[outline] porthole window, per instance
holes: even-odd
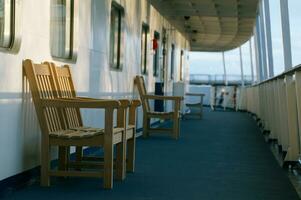
[[[119,70],[121,71],[123,66],[124,42],[124,9],[120,5],[115,2],[112,2],[111,14],[110,35],[110,63],[111,69],[115,70]]]
[[[75,37],[77,29],[77,24],[76,26],[77,19],[76,4],[76,0],[51,0],[51,25],[50,29],[51,33],[51,53],[52,57],[60,59],[69,60],[76,60],[76,52],[77,50]]]
[[[18,52],[20,47],[21,38],[20,37],[20,13],[21,1],[19,0],[0,0],[0,50],[3,51],[10,51],[14,53]]]
[[[149,26],[147,24],[143,24],[142,27],[141,45],[141,68],[142,74],[148,74],[147,60],[148,58],[148,47],[149,31]]]

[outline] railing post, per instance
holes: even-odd
[[[266,38],[267,56],[268,60],[269,78],[273,77],[274,75],[274,69],[273,56],[272,41],[271,28],[270,17],[270,13],[269,0],[263,0],[264,8],[265,17],[264,15],[265,20]]]
[[[262,67],[263,74],[263,78],[264,80],[267,79],[268,75],[267,70],[267,65],[266,48],[266,33],[264,19],[263,1],[261,1],[259,5],[259,19],[258,24],[259,22],[259,30],[260,44],[260,52],[262,56],[262,61],[261,59],[262,64],[261,69]]]
[[[299,136],[298,140],[299,146],[299,155],[300,153],[301,155],[301,137],[300,133],[301,129],[301,71],[296,71],[295,74],[295,84],[296,96],[297,106],[298,122]],[[299,156],[299,160],[301,159],[300,155]]]
[[[281,14],[282,28],[283,44],[284,62],[285,66],[285,70],[288,70],[292,68],[292,61],[291,46],[290,29],[289,14],[288,5],[288,1],[286,0],[280,0]]]
[[[262,68],[262,62],[261,45],[260,30],[260,25],[259,16],[257,16],[256,21],[256,26],[254,31],[255,47],[256,58],[257,66],[257,80],[260,82],[264,80],[264,77]]]
[[[249,45],[250,57],[251,69],[252,83],[254,83],[254,68],[253,58],[253,54],[252,50],[253,51],[251,38],[249,41]]]
[[[242,51],[241,47],[239,47],[240,61],[241,75],[241,84],[243,88],[245,84],[244,83],[244,75],[243,64],[242,55]]]
[[[286,107],[287,111],[288,131],[287,130],[288,138],[288,150],[285,159],[286,162],[295,161],[299,160],[299,143],[298,138],[299,140],[298,129],[298,114],[296,95],[295,82],[292,75],[287,75],[285,76],[286,84],[286,103],[287,101]]]
[[[223,62],[224,73],[224,77],[225,85],[227,86],[228,85],[227,74],[226,69],[225,56],[224,52],[222,52]]]

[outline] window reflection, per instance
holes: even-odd
[[[148,56],[147,58],[148,52],[148,46],[149,30],[149,26],[147,24],[143,24],[142,26],[142,30],[141,45],[141,60],[142,74],[147,74],[148,72],[147,66],[147,62]]]
[[[110,37],[110,65],[112,69],[122,70],[123,62],[123,57],[124,43],[123,45],[124,37],[124,33],[123,26],[124,22],[123,21],[124,16],[124,12],[123,8],[119,5],[113,1],[111,11],[111,16]]]
[[[170,79],[173,80],[174,78],[174,69],[175,55],[175,46],[176,45],[172,44],[171,53],[171,64]]]
[[[180,81],[183,81],[184,70],[183,67],[183,62],[184,50],[181,50],[180,55]]]
[[[7,0],[0,0],[0,47],[5,48],[10,48],[12,44],[12,28],[13,20],[12,11],[13,7],[12,3],[15,1]]]
[[[71,59],[73,56],[73,52],[74,24],[74,0],[52,0],[51,5],[51,53],[53,57],[61,58],[66,59]]]

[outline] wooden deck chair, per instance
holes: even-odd
[[[53,73],[50,66],[42,64],[35,64],[30,60],[25,60],[23,63],[23,68],[31,90],[33,101],[39,122],[42,134],[41,139],[41,186],[50,186],[50,176],[59,176],[64,177],[68,176],[85,177],[103,177],[104,188],[109,189],[113,188],[113,161],[114,145],[122,143],[122,139],[124,134],[124,127],[113,128],[114,110],[120,108],[120,102],[112,100],[104,100],[92,101],[59,99],[56,90],[56,85],[53,77]],[[97,168],[92,171],[59,170],[51,169],[50,164],[50,146],[68,147],[75,146],[103,147],[104,153],[104,164],[103,168]],[[63,114],[67,108],[85,108],[104,109],[105,113],[105,126],[103,130],[91,131],[84,130],[86,131],[68,129],[66,126],[66,119]],[[117,168],[122,169],[122,167],[117,166]]]
[[[180,112],[180,106],[181,102],[183,99],[183,97],[177,96],[166,96],[152,95],[148,95],[147,92],[145,85],[143,76],[136,76],[135,79],[135,83],[138,89],[143,108],[143,135],[144,137],[148,137],[150,132],[159,132],[168,133],[172,134],[172,135],[174,139],[178,139],[179,137],[180,132],[179,128]],[[174,108],[172,112],[155,112],[151,111],[149,103],[149,100],[156,100],[173,101],[174,103]],[[169,119],[173,121],[173,127],[171,128],[152,128],[150,124],[152,118],[167,119]]]
[[[185,96],[188,96],[199,97],[199,101],[196,103],[186,103],[186,106],[190,109],[195,109],[199,110],[195,112],[184,113],[183,118],[186,118],[188,116],[196,116],[200,118],[201,120],[203,117],[203,102],[205,94],[199,93],[186,93]]]
[[[120,122],[119,126],[123,126],[126,130],[126,143],[123,147],[127,147],[125,151],[127,150],[126,161],[126,171],[130,172],[134,172],[135,164],[135,150],[136,136],[135,138],[136,132],[136,108],[141,104],[139,100],[134,100],[130,102],[124,99],[123,100],[119,100],[125,107],[129,106],[129,121],[127,125],[126,120],[117,120]],[[82,97],[77,96],[73,81],[72,76],[71,70],[69,65],[65,65],[61,67],[57,67],[54,63],[46,63],[52,66],[54,72],[55,78],[57,85],[58,93],[61,98],[65,98],[89,100],[96,100],[92,98]],[[84,127],[82,121],[80,111],[79,109],[75,109],[66,113],[70,116],[68,118],[73,120],[67,123],[68,127],[75,130],[94,130],[94,128],[88,127]],[[91,157],[82,157],[82,148],[78,146],[77,151],[77,161],[91,159]],[[123,107],[118,110],[118,117],[126,119],[127,113],[125,113]]]

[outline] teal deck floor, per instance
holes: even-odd
[[[205,108],[204,120],[187,120],[181,121],[181,138],[177,141],[173,140],[166,136],[152,136],[148,139],[137,139],[137,151],[136,172],[128,175],[126,180],[122,182],[115,181],[113,190],[109,191],[102,189],[102,179],[73,178],[52,181],[52,186],[48,188],[41,188],[38,183],[15,192],[6,198],[11,199],[74,199],[133,200],[178,200],[225,199],[238,200],[255,199],[274,200],[278,199],[289,200],[300,199],[289,180],[285,171],[278,165],[254,120],[247,113],[223,112],[211,112]]]

